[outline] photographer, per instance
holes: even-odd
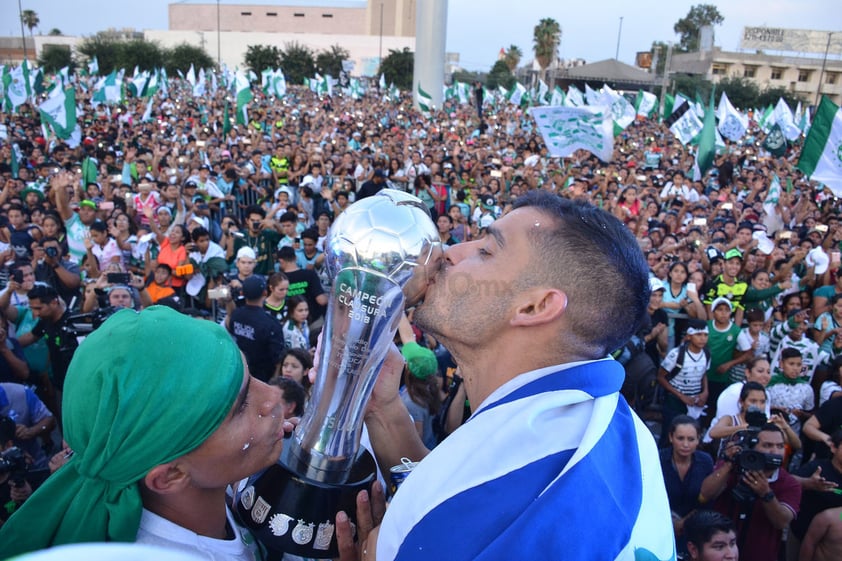
[[[11,418],[15,425],[14,444],[19,447],[29,456],[30,462],[34,468],[39,469],[47,468],[49,459],[45,453],[42,444],[42,440],[49,442],[49,435],[56,424],[54,415],[35,394],[30,388],[21,384],[11,383],[1,383],[0,388],[0,414]],[[0,445],[4,445],[6,441],[1,441]]]
[[[78,265],[67,259],[62,244],[55,237],[48,237],[42,239],[38,245],[34,247],[34,269],[36,281],[45,282],[55,288],[63,300],[69,304],[78,296],[81,283],[80,269]]]
[[[702,484],[700,495],[701,502],[711,504],[719,512],[737,521],[737,532],[741,555],[744,561],[765,561],[777,559],[782,539],[782,531],[798,514],[801,498],[801,487],[797,480],[781,467],[785,445],[785,437],[783,432],[776,424],[766,423],[757,432],[745,431],[734,436],[738,440],[727,445],[722,458],[718,461],[712,474],[707,477]]]

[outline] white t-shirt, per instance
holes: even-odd
[[[734,416],[740,414],[739,397],[745,382],[737,382],[728,386],[720,395],[716,404],[715,418],[711,422],[710,427],[715,427],[721,417]],[[767,397],[765,412],[768,419],[771,415],[771,408],[769,399]],[[703,440],[706,444],[712,441],[707,431]]]
[[[230,511],[226,508],[228,521],[235,535],[232,540],[222,540],[201,536],[147,510],[143,510],[139,528],[136,538],[136,542],[159,546],[169,549],[185,551],[200,555],[207,560],[218,561],[259,561],[261,557],[256,541],[250,533],[236,524]]]
[[[702,379],[709,367],[709,360],[707,360],[705,352],[693,353],[688,348],[685,353],[682,369],[673,377],[668,381],[671,385],[684,395],[689,396],[699,395],[702,391]],[[661,363],[661,367],[669,373],[676,364],[680,347],[676,347],[669,352]]]

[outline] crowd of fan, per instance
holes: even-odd
[[[613,161],[601,162],[585,151],[563,159],[551,157],[526,110],[487,98],[482,113],[453,99],[431,117],[418,114],[407,97],[397,102],[374,89],[360,99],[293,88],[282,101],[255,92],[247,125],[231,125],[223,89],[194,99],[188,83],[172,80],[169,97],[155,97],[151,120],[142,122],[146,100],[130,100],[118,107],[92,104],[83,89],[78,92],[82,138],[77,147],[45,134],[32,104],[3,116],[7,138],[0,139],[0,368],[0,381],[10,394],[26,383],[15,410],[10,399],[0,399],[0,410],[23,428],[0,445],[23,444],[39,468],[48,466],[44,448],[59,444],[60,399],[66,368],[80,339],[117,308],[164,304],[209,320],[224,322],[246,355],[252,374],[283,386],[292,416],[304,410],[312,350],[324,317],[330,280],[324,269],[324,242],[331,223],[349,204],[387,187],[415,193],[428,207],[446,245],[477,239],[526,190],[545,189],[570,198],[583,198],[617,216],[635,233],[651,267],[651,324],[615,356],[627,369],[626,397],[645,415],[660,412],[664,467],[680,544],[686,519],[722,493],[704,498],[705,482],[731,466],[740,447],[727,442],[755,426],[748,423],[749,404],[760,408],[786,445],[786,462],[805,491],[771,500],[757,488],[753,521],[738,528],[739,536],[768,514],[770,529],[748,541],[744,558],[772,559],[784,529],[801,509],[814,515],[842,504],[830,490],[842,479],[842,389],[842,276],[839,272],[842,235],[836,196],[797,171],[798,141],[781,157],[773,157],[760,146],[764,136],[754,123],[742,142],[727,144],[702,180],[692,180],[693,153],[656,120],[640,119],[616,137]],[[452,368],[436,368],[412,346],[408,356],[419,371],[406,383],[420,417],[419,430],[430,444],[465,417]],[[446,364],[446,350],[404,325],[400,336],[405,345],[416,336]],[[787,541],[796,549],[809,530],[799,516]],[[452,403],[459,411],[431,428],[443,398],[445,418]],[[441,373],[442,395],[426,387],[433,370]],[[720,456],[718,465],[703,457],[700,445]],[[720,501],[716,508],[737,519],[732,504]],[[768,504],[781,505],[780,518],[762,511]],[[723,479],[748,476],[737,469]],[[761,421],[761,435],[774,429]],[[13,500],[24,492],[12,486]]]

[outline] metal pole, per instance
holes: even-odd
[[[833,32],[828,32],[828,36],[826,48],[819,77],[815,101],[816,108],[819,105],[823,75],[825,71],[827,58]]]
[[[380,7],[380,22],[379,42],[378,61],[378,65],[382,65],[382,53],[383,31],[383,15],[384,5],[381,0]]]
[[[221,37],[220,26],[220,0],[217,0],[217,56],[218,68],[221,69],[221,40],[220,35]]]
[[[659,112],[663,115],[668,80],[671,62],[673,43],[670,41],[668,45],[665,62],[664,71],[662,79],[662,83],[660,99],[660,105]]]
[[[21,0],[18,0],[19,8],[19,16],[21,31],[21,35],[23,46],[24,56],[24,60],[26,60],[28,56],[27,51],[26,43],[25,41],[24,24],[22,16],[22,11]]]
[[[621,36],[622,30],[623,19],[622,15],[619,19],[619,26],[617,42],[615,57],[615,60],[618,60]]]

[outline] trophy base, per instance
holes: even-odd
[[[346,483],[337,485],[321,483],[296,473],[288,467],[291,463],[288,453],[290,446],[285,446],[279,462],[241,483],[235,497],[236,512],[241,522],[270,553],[270,560],[274,555],[279,561],[284,553],[315,559],[331,559],[339,556],[335,532],[335,518],[338,511],[345,511],[352,523],[356,524],[356,497],[360,490],[368,490],[375,479],[376,464],[370,453],[363,448],[353,464]]]

